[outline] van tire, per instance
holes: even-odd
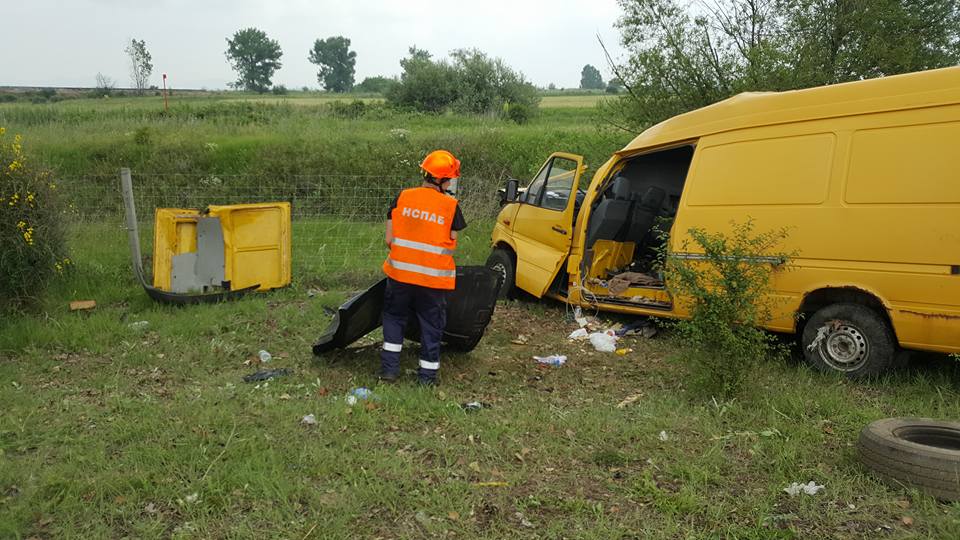
[[[861,462],[876,473],[884,483],[896,488],[905,485],[915,486],[922,491],[942,501],[960,501],[960,428],[960,423],[934,420],[926,418],[888,418],[873,422],[863,429],[858,440],[858,454]]]
[[[893,366],[897,352],[897,342],[891,329],[883,317],[868,307],[857,304],[840,303],[826,306],[815,312],[804,328],[801,341],[805,358],[808,364],[820,371],[842,373],[851,379],[863,379],[877,376]]]
[[[500,299],[511,299],[515,297],[515,279],[516,265],[514,255],[508,250],[501,248],[495,248],[486,261],[486,267],[500,274],[503,278],[503,283],[500,289],[499,296]]]

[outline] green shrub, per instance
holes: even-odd
[[[9,136],[0,126],[0,305],[7,307],[20,304],[36,298],[50,279],[66,271],[71,262],[66,253],[65,233],[62,219],[63,209],[57,196],[57,188],[49,171],[33,164],[23,151],[21,135]]]
[[[711,233],[699,228],[692,228],[688,232],[693,244],[687,239],[679,251],[684,254],[694,253],[701,256],[682,256],[662,250],[661,261],[668,290],[692,316],[688,319],[668,323],[676,332],[683,345],[682,359],[687,363],[691,378],[691,387],[706,397],[731,398],[741,391],[748,376],[760,360],[784,353],[773,336],[759,327],[770,320],[773,304],[770,282],[774,271],[786,264],[788,256],[775,250],[787,236],[786,229],[755,234],[752,219],[742,223],[732,222],[731,234]]]
[[[151,143],[152,135],[151,129],[147,126],[141,126],[134,132],[133,136],[133,140],[135,144],[142,146],[146,146]]]

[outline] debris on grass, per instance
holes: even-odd
[[[490,408],[492,405],[478,401],[472,401],[461,404],[462,409],[468,412],[473,412],[478,411],[485,408]]]
[[[520,345],[524,345],[528,344],[529,340],[529,336],[521,334],[511,341],[512,344]]]
[[[149,321],[143,320],[139,321],[138,321],[128,324],[128,328],[136,330],[139,329],[143,329],[148,327],[149,325]]]
[[[802,493],[812,496],[817,494],[817,493],[825,488],[825,486],[816,484],[813,480],[805,484],[794,482],[789,486],[782,490],[792,497],[794,497]]]
[[[533,356],[533,359],[539,363],[545,365],[557,366],[561,366],[567,361],[567,357],[564,355],[558,355],[554,354],[549,356]]]
[[[70,311],[90,310],[96,307],[96,300],[87,300],[85,301],[70,301],[69,306]]]
[[[158,509],[155,504],[151,502],[152,503],[148,503],[144,508],[144,511],[149,514],[154,514],[158,512]]]
[[[272,359],[272,355],[267,351],[265,350],[261,350],[258,352],[258,356],[261,363],[268,363]]]
[[[536,526],[531,522],[520,512],[515,512],[514,516],[520,523],[523,526],[527,528],[536,528]]]
[[[199,496],[197,492],[195,492],[186,496],[181,500],[178,500],[179,503],[194,504],[199,502]]]
[[[315,425],[318,423],[314,414],[310,414],[306,415],[302,418],[300,423],[303,425]]]
[[[359,401],[364,400],[378,399],[378,397],[369,389],[365,387],[359,387],[354,389],[347,395],[345,400],[348,405],[353,406]]]
[[[611,330],[606,332],[595,332],[589,335],[590,342],[598,352],[615,352],[616,346],[617,338]]]
[[[616,331],[616,335],[619,337],[630,336],[639,336],[645,338],[651,338],[657,333],[657,329],[653,321],[645,318],[626,324]]]
[[[660,441],[664,441],[664,442],[669,440],[669,436],[666,431],[662,430],[659,434],[658,437]]]
[[[637,401],[643,397],[643,392],[637,392],[626,397],[617,404],[616,407],[621,409],[626,407],[631,404]]]
[[[568,337],[568,339],[573,340],[586,340],[589,335],[588,331],[584,328],[579,328],[572,332]]]
[[[266,381],[275,377],[290,375],[291,373],[289,369],[283,368],[278,369],[268,370],[261,370],[243,377],[244,382],[255,382]]]
[[[615,351],[616,354],[620,356],[624,356],[634,351],[633,350],[632,348],[620,348]]]

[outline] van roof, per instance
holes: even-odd
[[[742,93],[717,103],[670,118],[645,130],[617,153],[622,155],[641,150],[694,139],[711,134],[751,127],[886,111],[960,103],[960,66],[785,92],[754,92]]]

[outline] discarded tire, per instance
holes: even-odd
[[[960,423],[921,418],[890,418],[873,422],[862,430],[858,443],[858,453],[863,464],[877,473],[885,483],[894,487],[912,486],[942,501],[960,501]]]

